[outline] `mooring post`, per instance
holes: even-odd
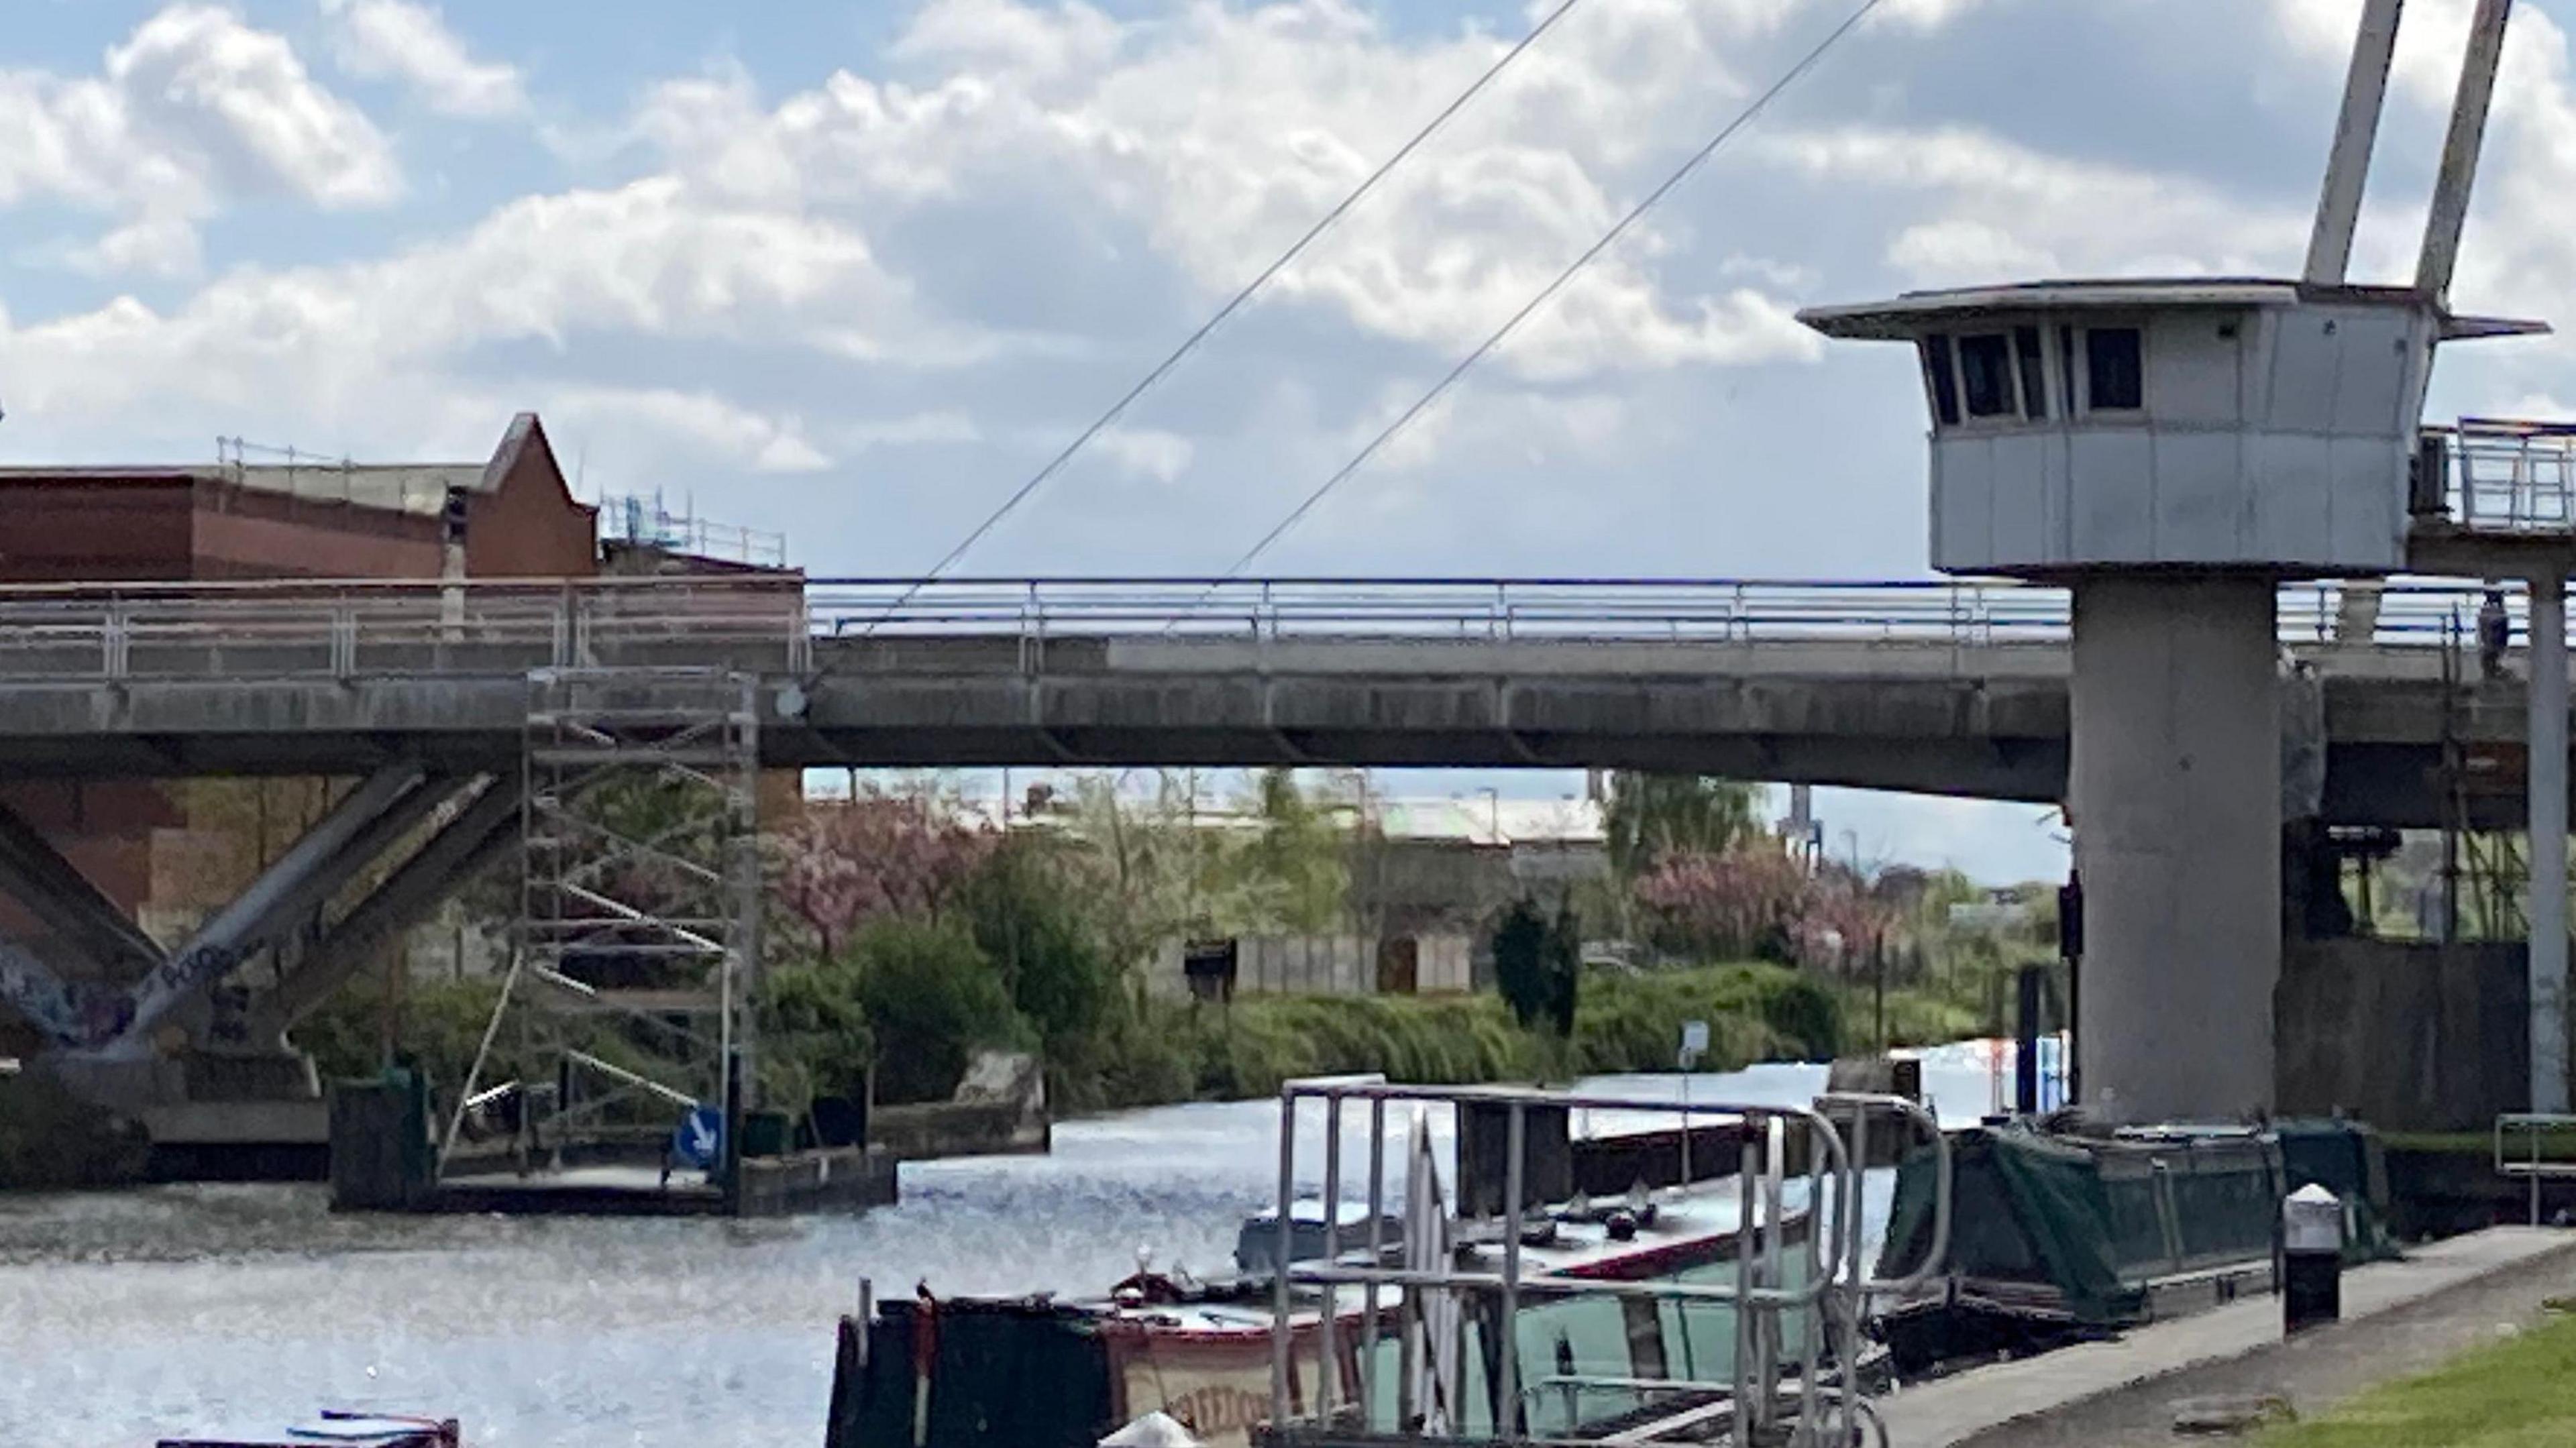
[[[2282,1204],[2284,1336],[2339,1320],[2344,1224],[2343,1204],[2334,1192],[2314,1182],[2290,1194]]]

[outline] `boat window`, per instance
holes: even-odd
[[[2088,411],[2136,410],[2142,407],[2143,375],[2141,330],[2135,328],[2087,328]]]
[[[1958,344],[1960,377],[1967,415],[1979,418],[2010,416],[2014,411],[2012,372],[2008,340],[2003,334],[1983,334],[1960,337]]]
[[[2076,365],[2076,329],[2070,326],[2057,328],[2059,359],[2058,375],[2064,390],[2066,416],[2073,417],[2079,410],[2078,394],[2080,374]]]
[[[1949,338],[1944,334],[1932,334],[1923,339],[1921,348],[1936,419],[1940,426],[1957,426],[1960,418]]]
[[[2024,416],[2031,421],[2046,420],[2049,416],[2048,388],[2039,329],[2035,325],[2016,328],[2014,338],[2020,381]]]

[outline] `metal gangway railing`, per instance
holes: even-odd
[[[2462,418],[2456,426],[2427,429],[2426,439],[2439,445],[2445,463],[2444,493],[2453,521],[2471,533],[2566,534],[2576,530],[2576,424],[2488,418]]]
[[[2541,1226],[2543,1182],[2554,1179],[2576,1179],[2576,1155],[2547,1156],[2553,1137],[2562,1144],[2576,1148],[2576,1115],[2551,1113],[2504,1113],[2496,1119],[2493,1141],[2495,1169],[2500,1176],[2528,1181],[2529,1225]],[[2518,1154],[2509,1151],[2508,1137],[2517,1134],[2521,1137],[2522,1151]]]
[[[1159,579],[869,580],[604,578],[560,583],[377,581],[0,587],[0,680],[93,681],[316,678],[517,673],[530,669],[720,661],[741,668],[809,673],[826,645],[869,639],[897,649],[922,640],[1013,643],[1028,670],[1047,667],[1048,644],[1069,641],[1203,643],[1626,644],[1745,649],[1821,644],[1968,650],[2063,647],[2071,629],[2065,590],[1989,581],[1839,583],[1726,580]],[[2482,584],[2405,578],[2367,587],[2367,609],[2346,609],[2357,583],[2286,584],[2279,595],[2279,636],[2285,645],[2439,646],[2457,621],[2476,617]]]
[[[1272,1332],[1271,1429],[1326,1448],[1345,1432],[1363,1436],[1388,1418],[1380,1342],[1389,1289],[1396,1292],[1400,1343],[1392,1423],[1410,1433],[1426,1421],[1421,1385],[1438,1360],[1437,1332],[1462,1333],[1469,1303],[1483,1302],[1491,1441],[1533,1443],[1532,1409],[1548,1395],[1563,1395],[1572,1435],[1582,1394],[1610,1391],[1632,1401],[1677,1400],[1652,1426],[1626,1421],[1608,1441],[1642,1442],[1688,1428],[1699,1442],[1720,1431],[1737,1447],[1842,1448],[1884,1434],[1861,1383],[1862,1318],[1870,1303],[1914,1293],[1943,1269],[1949,1240],[1952,1166],[1949,1143],[1926,1107],[1903,1097],[1836,1093],[1806,1105],[1680,1101],[1615,1093],[1390,1084],[1375,1076],[1295,1081],[1283,1086]],[[1694,1122],[1738,1126],[1732,1280],[1630,1279],[1528,1271],[1523,1249],[1533,1223],[1556,1220],[1529,1205],[1530,1117],[1537,1112],[1676,1117],[1686,1147]],[[1733,1348],[1722,1379],[1688,1370],[1656,1377],[1568,1370],[1524,1381],[1519,1338],[1524,1303],[1598,1297],[1672,1307],[1684,1335],[1693,1307],[1731,1313]],[[1448,1218],[1422,1180],[1436,1171],[1417,1117],[1399,1261],[1390,1262],[1385,1233],[1389,1103],[1453,1109],[1464,1177],[1471,1110],[1504,1115],[1500,1200],[1482,1238],[1452,1238],[1469,1214]],[[1872,1277],[1862,1192],[1874,1115],[1929,1143],[1937,1168],[1931,1247],[1911,1274],[1887,1281]],[[1322,1254],[1301,1260],[1291,1249],[1297,1197],[1299,1105],[1312,1100],[1323,1106]],[[1367,1105],[1366,1218],[1344,1241],[1344,1105]],[[1359,1297],[1354,1401],[1343,1404],[1342,1316],[1351,1293]],[[1313,1312],[1313,1393],[1299,1370],[1302,1312]],[[1499,1267],[1461,1266],[1460,1246],[1500,1249]],[[1464,1413],[1433,1425],[1446,1437],[1467,1437]],[[1461,1180],[1459,1206],[1473,1206]],[[1725,1201],[1721,1185],[1702,1198]]]

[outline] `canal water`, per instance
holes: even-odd
[[[271,1431],[327,1405],[459,1415],[472,1448],[628,1448],[820,1444],[836,1316],[854,1309],[862,1276],[883,1292],[1096,1294],[1134,1269],[1141,1248],[1161,1267],[1227,1268],[1237,1225],[1275,1195],[1278,1105],[1256,1101],[1168,1107],[1058,1125],[1052,1156],[907,1166],[901,1206],[860,1217],[760,1222],[333,1217],[318,1187],[186,1186],[116,1194],[0,1196],[0,1443],[60,1448],[135,1448],[180,1430]],[[1693,1101],[1801,1102],[1823,1087],[1822,1067],[1764,1066],[1689,1079]],[[1925,1080],[1945,1122],[1969,1120],[1992,1105],[1990,1070],[1973,1046],[1934,1053]],[[1683,1088],[1679,1076],[1603,1078],[1586,1086],[1667,1100]],[[1301,1129],[1303,1176],[1321,1176],[1320,1120]],[[1356,1191],[1365,1137],[1351,1141],[1345,1168]]]

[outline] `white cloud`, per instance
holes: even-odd
[[[1186,472],[1196,452],[1192,443],[1180,434],[1158,429],[1113,428],[1103,432],[1093,443],[1127,475],[1166,484],[1176,481]]]
[[[1294,0],[1247,9],[1191,5],[1161,23],[1120,27],[1089,7],[1004,0],[932,0],[893,49],[920,74],[883,82],[845,73],[764,111],[739,74],[671,83],[651,95],[636,124],[692,183],[742,203],[815,208],[926,208],[967,196],[1011,196],[1047,209],[1059,245],[1107,227],[1134,224],[1205,299],[1225,295],[1343,196],[1443,99],[1492,62],[1504,42],[1488,35],[1401,42],[1351,0]],[[1276,300],[1325,308],[1374,335],[1454,351],[1473,344],[1597,237],[1672,155],[1667,138],[1676,108],[1695,113],[1745,93],[1723,61],[1778,27],[1788,0],[1652,0],[1571,21],[1275,284]],[[1670,298],[1648,263],[1673,240],[1646,225],[1499,359],[1531,376],[1811,356],[1812,340],[1787,321],[1790,306],[1758,290]]]
[[[875,266],[864,238],[824,222],[702,208],[666,177],[613,190],[524,198],[499,209],[461,237],[378,261],[275,271],[244,269],[224,275],[166,314],[128,297],[92,311],[0,331],[0,357],[14,414],[27,418],[108,415],[137,408],[264,409],[289,396],[307,428],[357,418],[412,389],[436,388],[435,376],[481,345],[532,340],[560,349],[587,335],[764,342],[905,326],[903,291]],[[786,442],[758,453],[765,468],[811,465],[810,454]]]
[[[229,10],[184,2],[170,6],[142,23],[126,43],[108,52],[106,73],[116,99],[154,136],[166,142],[193,140],[216,169],[272,181],[305,198],[328,207],[375,205],[392,200],[401,190],[401,176],[386,140],[361,111],[316,83],[284,37],[251,28]]]
[[[315,82],[284,38],[251,27],[227,10],[182,2],[150,16],[106,54],[99,74],[74,78],[37,70],[0,70],[0,205],[46,197],[119,219],[114,229],[94,243],[59,248],[72,265],[91,271],[182,275],[197,265],[195,225],[233,200],[283,194],[331,209],[380,205],[400,194],[403,180],[389,145],[364,114]]]
[[[543,401],[556,435],[571,440],[599,433],[616,439],[631,453],[637,433],[677,446],[687,458],[718,462],[765,474],[805,474],[828,469],[834,461],[808,440],[801,418],[758,411],[704,391],[575,387],[548,390]]]
[[[333,55],[347,72],[366,79],[397,80],[414,89],[430,107],[446,115],[468,118],[504,117],[525,111],[528,101],[522,77],[514,66],[478,60],[449,27],[438,7],[405,0],[321,0],[323,11],[332,23]]]
[[[72,250],[66,258],[75,269],[97,275],[139,274],[165,278],[195,276],[201,265],[199,238],[194,226],[183,220],[163,217],[142,219],[112,231],[91,244]]]
[[[2286,205],[2224,193],[2198,178],[2048,154],[1969,126],[1911,130],[1858,126],[1780,136],[1762,143],[1762,153],[1819,180],[1897,197],[1928,193],[1940,213],[1898,227],[1885,260],[1917,285],[1954,285],[2030,279],[2031,275],[2276,274],[2295,266],[2304,245],[2309,217]]]

